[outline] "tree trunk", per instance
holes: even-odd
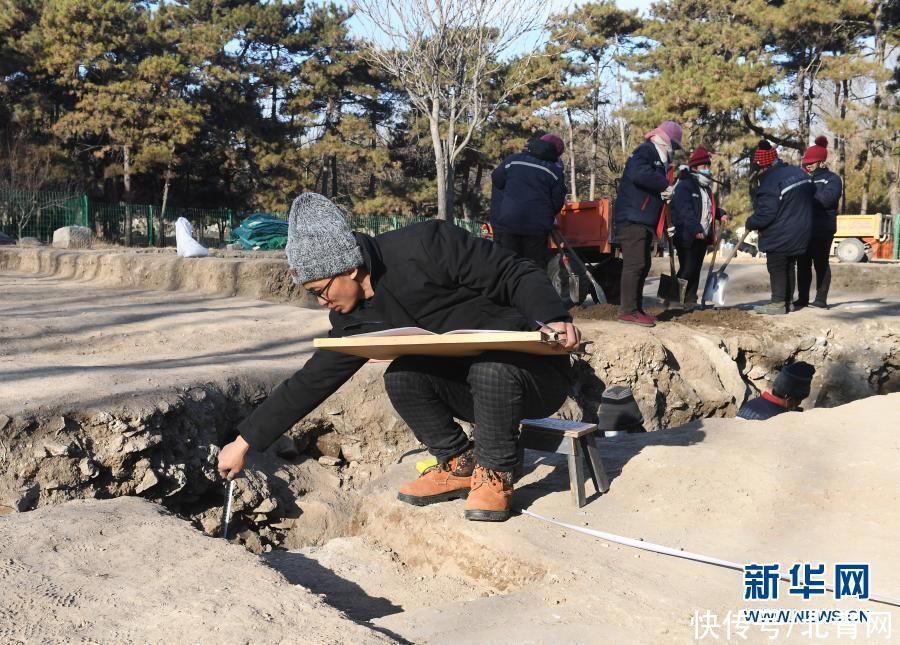
[[[132,244],[133,220],[132,203],[132,183],[131,160],[131,153],[130,146],[124,144],[123,149],[123,176],[125,209],[125,244],[130,247]]]
[[[165,247],[165,222],[164,218],[167,205],[168,196],[172,175],[172,161],[169,161],[166,168],[164,182],[164,187],[162,199],[162,203],[158,218],[159,222],[159,236],[157,242],[158,247]]]
[[[567,144],[570,170],[570,193],[573,201],[576,202],[578,201],[577,193],[575,159],[574,130],[571,108],[566,107],[568,138]]]
[[[370,115],[370,126],[372,129],[373,135],[371,139],[370,148],[372,152],[372,158],[374,159],[376,148],[377,150],[377,138],[375,134],[377,131],[377,119],[375,118],[374,109]],[[367,196],[372,199],[375,196],[376,184],[376,177],[373,171],[369,176],[367,191]]]
[[[595,71],[593,87],[592,110],[592,127],[590,167],[589,200],[593,201],[595,197],[597,168],[598,150],[599,126],[599,94],[601,82],[600,75],[600,58],[595,60]]]
[[[446,203],[447,213],[446,220],[452,222],[455,215],[455,168],[452,161],[447,161],[445,170],[446,174],[445,186],[447,193],[445,203]]]
[[[276,121],[277,117],[277,86],[274,82],[271,87],[272,94],[271,95],[271,105],[270,118],[272,122]]]
[[[331,155],[330,162],[331,186],[331,197],[336,198],[338,194],[338,176],[337,155]]]
[[[484,168],[482,163],[478,162],[476,168],[476,174],[470,195],[471,204],[470,205],[470,212],[472,217],[474,217],[480,213],[479,202],[479,197],[482,193],[483,172]]]
[[[800,65],[797,74],[796,85],[798,112],[798,132],[801,145],[805,146],[808,144],[809,136],[808,130],[806,125],[807,117],[806,90],[806,75],[803,66],[803,61],[800,61]]]
[[[846,137],[842,134],[838,140],[838,173],[841,179],[844,189],[842,192],[839,213],[842,214],[846,212]],[[847,108],[847,104],[849,96],[849,80],[842,80],[840,90],[840,108],[839,113],[842,124],[846,122]],[[845,132],[843,127],[841,131]]]
[[[320,155],[319,169],[316,176],[315,186],[315,190],[321,194],[327,196],[328,192],[328,182],[329,176],[328,172],[327,157],[324,155]]]
[[[891,109],[891,98],[888,93],[886,84],[880,75],[876,75],[876,96],[875,100],[876,114],[876,129],[882,129],[888,133],[879,146],[885,167],[886,181],[888,192],[889,206],[892,214],[900,212],[900,161],[895,152],[897,146],[898,134],[887,127],[888,121],[887,111]],[[886,2],[882,0],[876,6],[874,25],[875,63],[884,68],[886,61],[886,46],[884,30],[884,7]]]
[[[445,158],[439,123],[439,105],[437,101],[432,101],[432,111],[429,115],[429,123],[436,166],[437,202],[438,218],[446,220],[452,220],[452,205],[448,205],[448,191],[447,187],[448,175],[448,165]]]
[[[462,215],[464,219],[471,219],[472,217],[470,199],[470,185],[469,183],[471,171],[471,165],[467,163],[464,167],[464,171],[462,177],[462,188],[461,193],[463,214]]]
[[[869,189],[871,181],[872,167],[873,165],[872,160],[873,152],[871,148],[871,143],[867,143],[868,148],[866,151],[866,160],[863,169],[863,179],[860,210],[860,214],[866,215],[868,211],[868,201]]]
[[[624,159],[626,155],[625,121],[621,114],[624,104],[621,74],[621,65],[618,60],[619,52],[619,37],[617,33],[615,40],[616,74],[617,91],[618,95],[618,106],[620,113],[618,120],[619,133],[620,137],[621,153]]]
[[[893,154],[890,148],[885,154],[886,173],[888,184],[888,196],[890,212],[894,214],[900,213],[900,161]],[[895,244],[900,244],[900,241],[896,241]]]

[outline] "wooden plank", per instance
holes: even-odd
[[[510,351],[553,356],[569,353],[558,342],[546,340],[547,336],[539,331],[532,332],[497,332],[444,335],[384,336],[352,336],[340,338],[314,338],[314,347],[377,360],[390,360],[405,355],[450,356],[474,356],[486,351]]]
[[[544,419],[523,419],[521,422],[522,427],[532,429],[543,431],[560,433],[569,437],[578,438],[595,432],[597,428],[597,424],[556,418],[546,418]]]
[[[571,442],[571,453],[568,458],[568,466],[570,482],[570,492],[574,502],[579,509],[586,504],[585,495],[585,484],[584,457],[579,448],[579,443],[576,439],[567,437],[566,441]]]

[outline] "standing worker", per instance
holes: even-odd
[[[797,272],[797,284],[798,296],[794,304],[795,308],[800,309],[809,305],[820,308],[827,308],[827,299],[831,277],[829,258],[836,229],[836,216],[842,192],[842,182],[839,176],[827,169],[825,165],[827,157],[827,137],[820,136],[815,139],[815,144],[806,150],[801,160],[802,167],[812,178],[815,190],[813,206],[813,219],[811,239],[807,251],[798,259]],[[814,265],[816,276],[816,297],[810,304],[809,293],[812,281],[812,269]]]
[[[321,194],[302,193],[291,207],[286,255],[293,279],[329,309],[332,338],[413,325],[437,333],[461,329],[537,330],[543,324],[560,334],[562,347],[568,351],[578,346],[580,334],[544,271],[485,240],[475,238],[450,223],[434,219],[373,237],[351,232],[341,210]],[[566,399],[574,377],[569,355],[548,356],[497,351],[470,357],[403,356],[393,361],[384,374],[385,388],[396,411],[439,462],[420,477],[400,487],[399,499],[418,506],[466,497],[465,516],[469,520],[503,521],[510,516],[520,419],[542,417],[557,411]],[[220,451],[217,470],[230,480],[243,468],[248,450],[264,451],[281,435],[328,398],[368,361],[364,358],[318,349],[299,371],[275,388],[264,402],[238,425],[239,436]],[[475,448],[455,419],[475,422]]]
[[[491,223],[496,244],[532,261],[544,270],[549,260],[548,236],[555,224],[555,219],[565,201],[566,189],[563,167],[559,160],[564,150],[563,141],[556,135],[546,134],[538,139],[532,139],[524,152],[507,156],[492,173]]]
[[[675,187],[671,203],[672,223],[675,229],[674,240],[679,262],[677,277],[686,280],[685,307],[692,308],[697,302],[697,293],[702,265],[708,246],[715,243],[714,221],[728,222],[724,212],[719,208],[712,190],[711,161],[710,153],[702,146],[698,146],[692,153],[688,162],[688,172],[682,172]]]
[[[771,298],[769,303],[755,307],[754,312],[769,315],[781,315],[790,311],[794,288],[795,271],[798,258],[807,251],[812,229],[814,187],[809,176],[800,168],[786,164],[778,158],[776,149],[766,140],[761,140],[754,153],[754,163],[759,168],[758,185],[755,189],[754,211],[745,224],[747,229],[759,231],[758,248],[766,254],[767,269],[770,277]]]
[[[681,148],[682,130],[680,125],[672,121],[664,121],[656,128],[644,134],[646,141],[636,148],[627,161],[619,184],[614,213],[615,241],[621,246],[623,260],[619,317],[620,322],[652,327],[657,320],[643,311],[642,304],[644,284],[651,266],[651,250],[663,203],[671,198],[673,189],[669,184],[667,171],[672,162],[675,150]]]

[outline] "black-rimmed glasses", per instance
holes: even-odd
[[[307,293],[316,298],[326,300],[329,298],[325,295],[335,279],[336,279],[337,275],[334,276],[332,276],[324,286],[320,288],[312,288],[306,289]]]

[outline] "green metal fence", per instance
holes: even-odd
[[[16,189],[0,189],[0,230],[14,237],[33,237],[46,241],[52,238],[53,231],[60,227],[72,225],[87,225],[86,212],[87,197],[83,195],[74,195],[63,192],[49,191],[35,191]]]
[[[226,208],[191,208],[167,207],[161,225],[159,220],[160,206],[137,204],[112,204],[90,201],[89,206],[89,224],[97,236],[109,242],[127,244],[129,239],[133,246],[169,246],[175,244],[175,232],[174,223],[180,217],[185,217],[192,225],[195,237],[203,244],[210,246],[216,246],[225,242],[226,227],[232,227],[235,217],[234,212]],[[129,221],[131,222],[129,235]]]
[[[89,227],[99,239],[112,243],[136,246],[172,246],[175,242],[174,222],[181,216],[191,222],[195,237],[204,245],[214,247],[228,242],[227,233],[240,223],[242,216],[227,208],[193,208],[167,207],[160,223],[160,206],[143,204],[105,203],[90,199],[87,195],[73,195],[61,192],[0,189],[0,231],[16,237],[34,237],[44,242],[52,241],[53,231],[63,226],[80,225]],[[375,235],[430,219],[419,216],[368,216],[350,215],[348,222],[352,230]],[[481,221],[456,219],[454,223],[477,236],[483,236]],[[285,214],[272,214],[285,220]]]
[[[348,222],[352,230],[372,235],[376,235],[416,223],[426,221],[433,218],[417,216],[366,216],[350,215]],[[477,236],[483,236],[482,225],[480,221],[455,218],[454,224],[466,230],[471,234]]]

